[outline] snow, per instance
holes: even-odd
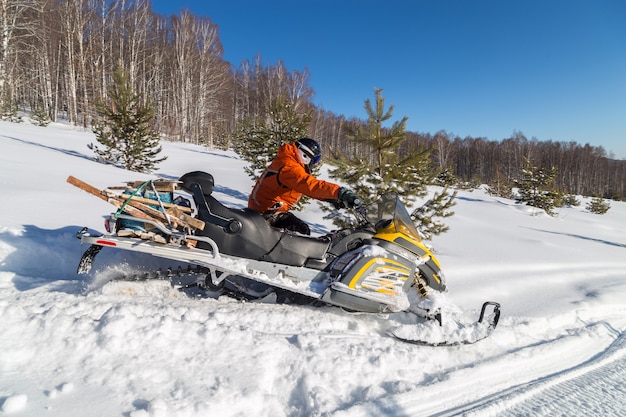
[[[314,416],[577,416],[626,414],[626,203],[614,202],[604,216],[585,211],[585,197],[579,207],[559,208],[556,218],[480,191],[459,191],[454,217],[446,219],[450,231],[430,241],[446,275],[450,298],[466,315],[476,317],[482,301],[490,300],[502,303],[501,323],[491,337],[470,346],[428,347],[405,344],[386,336],[387,315],[349,313],[338,308],[241,302],[228,297],[192,299],[163,281],[110,282],[117,270],[161,267],[163,262],[151,256],[102,250],[90,275],[81,277],[74,272],[84,249],[74,234],[84,226],[103,232],[103,221],[114,207],[66,183],[69,174],[99,188],[156,177],[175,179],[187,171],[210,171],[216,178],[216,196],[229,206],[244,207],[252,184],[235,154],[187,144],[163,143],[166,160],[155,175],[138,174],[95,162],[87,145],[96,140],[91,132],[58,124],[42,127],[0,121],[0,382],[0,415],[65,417]],[[301,215],[317,234],[330,229],[315,202]]]

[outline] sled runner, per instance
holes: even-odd
[[[426,322],[442,313],[416,308],[411,298],[424,298],[428,292],[446,293],[445,278],[438,261],[422,241],[407,211],[395,193],[385,194],[371,206],[354,209],[357,225],[318,237],[310,237],[271,227],[260,213],[247,209],[234,209],[225,206],[213,196],[213,178],[210,174],[195,171],[184,175],[177,181],[171,182],[172,189],[160,190],[153,184],[128,183],[121,195],[111,189],[99,190],[70,176],[68,182],[115,205],[119,209],[107,220],[107,234],[94,234],[85,228],[76,235],[82,242],[90,245],[81,258],[78,273],[88,273],[95,257],[103,247],[144,253],[188,264],[201,271],[193,282],[184,284],[212,291],[225,291],[251,297],[267,295],[260,287],[283,291],[321,303],[359,312],[390,314],[417,310]],[[493,309],[487,320],[486,337],[497,326],[500,310],[498,303],[485,303],[479,321],[467,326],[483,326],[487,306]],[[390,329],[389,334],[403,341],[440,345],[446,343],[430,343]],[[175,189],[181,194],[174,199]],[[478,340],[465,340],[470,344]]]

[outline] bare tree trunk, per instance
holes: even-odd
[[[76,19],[76,9],[79,5],[80,0],[67,0],[61,7],[61,25],[63,33],[65,56],[65,71],[64,80],[66,88],[66,100],[64,105],[67,109],[69,122],[75,124],[78,122],[78,112],[77,107],[78,97],[77,74],[77,59],[74,42],[77,30]]]
[[[15,79],[15,73],[20,54],[19,46],[24,46],[31,45],[27,38],[32,36],[35,33],[36,21],[33,17],[38,7],[38,2],[34,0],[0,0],[0,106],[4,99],[17,96],[18,88],[13,83]]]

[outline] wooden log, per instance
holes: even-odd
[[[72,176],[68,176],[67,182],[75,186],[112,204],[118,208],[124,207],[124,211],[133,216],[142,219],[156,221],[160,224],[164,225],[163,221],[167,221],[167,217],[164,213],[138,201],[128,200],[120,195],[100,190]],[[178,226],[203,230],[205,225],[203,221],[194,218],[183,213],[186,221],[174,216],[168,216],[171,222]]]
[[[118,208],[122,207],[123,203],[116,199],[108,196],[100,190],[72,176],[68,176],[66,181],[70,184],[75,186],[80,189],[87,192],[108,202]],[[155,221],[156,219],[149,215],[136,208],[131,206],[126,211],[131,215],[142,219],[147,220]],[[159,223],[163,225],[160,221]]]
[[[158,179],[151,181],[157,191],[168,192],[172,192],[176,190],[177,184],[182,183],[181,181],[171,180]],[[145,181],[130,181],[126,183],[130,187],[135,188],[139,187],[145,183]]]
[[[111,192],[105,189],[103,192],[110,196],[114,196],[115,197],[119,196],[123,197],[130,198],[141,203],[151,205],[158,205],[158,201],[145,198],[137,196],[132,196],[128,195],[128,196]],[[165,208],[170,208],[174,207],[179,208],[182,212],[187,213],[191,213],[192,209],[188,207],[180,206],[175,204],[169,203],[162,203]]]
[[[198,229],[203,230],[205,226],[204,222],[189,215],[183,212],[186,207],[174,205],[166,210],[166,213],[171,216],[173,216],[187,223],[192,227]]]
[[[205,226],[205,222],[189,215],[184,213],[179,216],[179,219],[188,224],[193,228],[201,230],[204,230]]]
[[[142,203],[133,199],[128,199],[120,195],[111,194],[110,197],[114,198],[123,203],[126,203],[126,207],[132,206],[157,219],[167,221],[168,217],[173,224],[180,226],[203,230],[205,226],[204,222],[187,215],[184,213],[180,213],[180,215],[168,215],[148,205]],[[152,200],[147,200],[154,204],[156,202]]]

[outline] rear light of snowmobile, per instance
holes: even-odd
[[[104,226],[107,232],[107,233],[111,233],[111,230],[110,219],[106,218],[104,222]]]
[[[105,246],[116,247],[117,245],[116,243],[111,241],[105,240],[99,239],[101,240],[96,240],[96,244],[101,246]]]

